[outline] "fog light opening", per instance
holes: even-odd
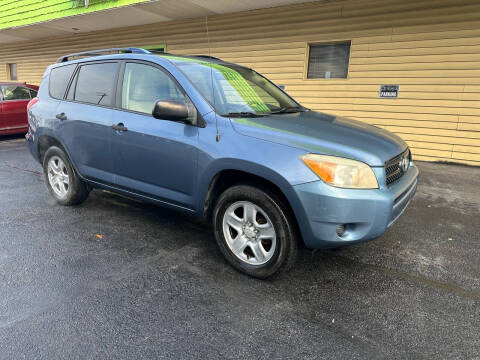
[[[341,237],[345,234],[346,228],[346,224],[341,224],[337,226],[336,232],[339,237]]]

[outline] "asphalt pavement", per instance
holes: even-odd
[[[46,190],[40,166],[29,154],[21,137],[2,137],[0,141],[0,359],[344,359],[480,359],[480,169],[466,166],[418,162],[421,174],[417,195],[399,221],[377,240],[337,250],[323,251],[301,250],[296,266],[292,271],[273,280],[261,281],[239,274],[225,262],[217,248],[210,228],[186,216],[158,207],[97,190],[79,207],[63,207],[56,204]]]

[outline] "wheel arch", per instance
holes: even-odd
[[[38,159],[41,164],[43,164],[44,157],[46,152],[50,147],[55,146],[59,147],[60,149],[64,151],[68,158],[75,172],[82,178],[84,177],[78,172],[77,167],[72,158],[68,150],[64,145],[61,140],[58,139],[53,133],[49,132],[43,132],[38,136],[37,143],[37,149]]]
[[[260,166],[249,164],[242,166],[219,168],[211,176],[203,193],[201,207],[201,212],[204,219],[208,222],[212,221],[213,212],[216,203],[221,194],[227,189],[232,186],[240,184],[249,184],[260,188],[267,192],[272,192],[280,198],[287,208],[286,210],[293,221],[295,230],[300,235],[304,234],[300,226],[299,226],[303,210],[295,193],[288,181],[279,174],[270,169]]]
[[[45,154],[50,147],[55,146],[59,147],[61,149],[66,152],[66,150],[62,143],[56,138],[53,136],[49,134],[43,134],[38,137],[37,144],[38,155],[38,159],[43,165],[43,162]]]

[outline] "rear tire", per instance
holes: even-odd
[[[239,271],[254,277],[264,279],[289,269],[294,264],[298,249],[295,233],[293,220],[284,201],[274,193],[266,189],[250,185],[236,185],[223,192],[216,203],[213,220],[216,241],[222,253],[231,265]]]
[[[68,157],[64,151],[56,146],[52,146],[45,153],[43,164],[43,168],[46,185],[50,193],[59,204],[66,206],[78,205],[86,200],[89,194],[89,190],[76,173]]]

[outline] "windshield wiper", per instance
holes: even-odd
[[[229,112],[231,113],[223,114],[221,115],[224,117],[262,117],[266,115],[262,114],[258,114],[251,112]]]
[[[294,113],[307,111],[307,109],[303,107],[297,106],[290,106],[288,107],[283,107],[276,110],[270,112],[270,114],[289,113]]]

